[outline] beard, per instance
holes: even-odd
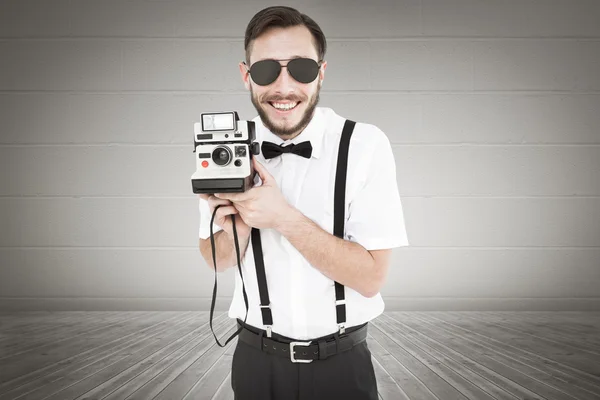
[[[316,93],[311,98],[299,122],[295,125],[286,127],[285,125],[278,125],[270,118],[250,86],[251,100],[260,117],[263,124],[274,134],[285,140],[292,138],[302,131],[310,122],[313,116],[316,107],[319,102],[321,83],[319,82]],[[306,99],[295,96],[288,97],[276,96],[265,98],[264,103],[288,100],[291,101],[306,103]],[[269,104],[265,107],[271,107]]]

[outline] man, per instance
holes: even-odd
[[[397,187],[395,162],[387,136],[374,125],[358,123],[351,129],[344,118],[327,108],[316,107],[327,65],[325,60],[326,42],[322,31],[311,18],[289,7],[270,7],[257,13],[248,24],[245,38],[246,60],[239,65],[241,76],[257,112],[256,135],[263,151],[253,161],[257,176],[254,187],[243,193],[200,195],[200,251],[210,267],[214,269],[210,238],[210,220],[216,206],[214,239],[218,272],[237,265],[231,215],[235,220],[242,260],[241,264],[248,303],[247,316],[239,272],[229,313],[242,327],[232,361],[232,386],[236,399],[377,399],[377,384],[366,336],[368,322],[382,313],[384,305],[379,291],[386,277],[392,248],[408,245],[401,203]],[[343,208],[335,210],[336,178],[340,168],[347,168]],[[337,164],[346,129],[351,133],[347,163]],[[304,149],[297,152],[273,151],[289,145]],[[343,238],[332,234],[342,223]],[[341,212],[344,219],[334,223],[334,214]],[[264,303],[263,290],[268,292],[269,301]]]

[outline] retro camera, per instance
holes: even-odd
[[[236,111],[230,112],[201,113],[200,122],[194,123],[194,153],[196,153],[196,172],[191,176],[193,193],[202,194],[243,192],[252,187],[254,170],[252,164],[252,155],[259,155],[259,146],[255,139],[255,122],[240,120]]]

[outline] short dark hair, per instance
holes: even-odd
[[[293,8],[285,6],[272,6],[264,9],[256,13],[249,23],[246,29],[244,46],[246,58],[246,62],[250,63],[250,58],[251,42],[271,28],[276,27],[286,28],[301,25],[305,26],[311,32],[316,49],[320,60],[324,59],[326,48],[326,39],[320,27],[313,19]]]

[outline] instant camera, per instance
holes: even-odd
[[[252,187],[254,171],[252,164],[252,156],[259,154],[259,146],[255,139],[255,122],[240,120],[236,111],[230,112],[202,113],[199,121],[194,124],[194,152],[196,156],[196,172],[191,176],[193,193],[203,194],[243,192]]]

